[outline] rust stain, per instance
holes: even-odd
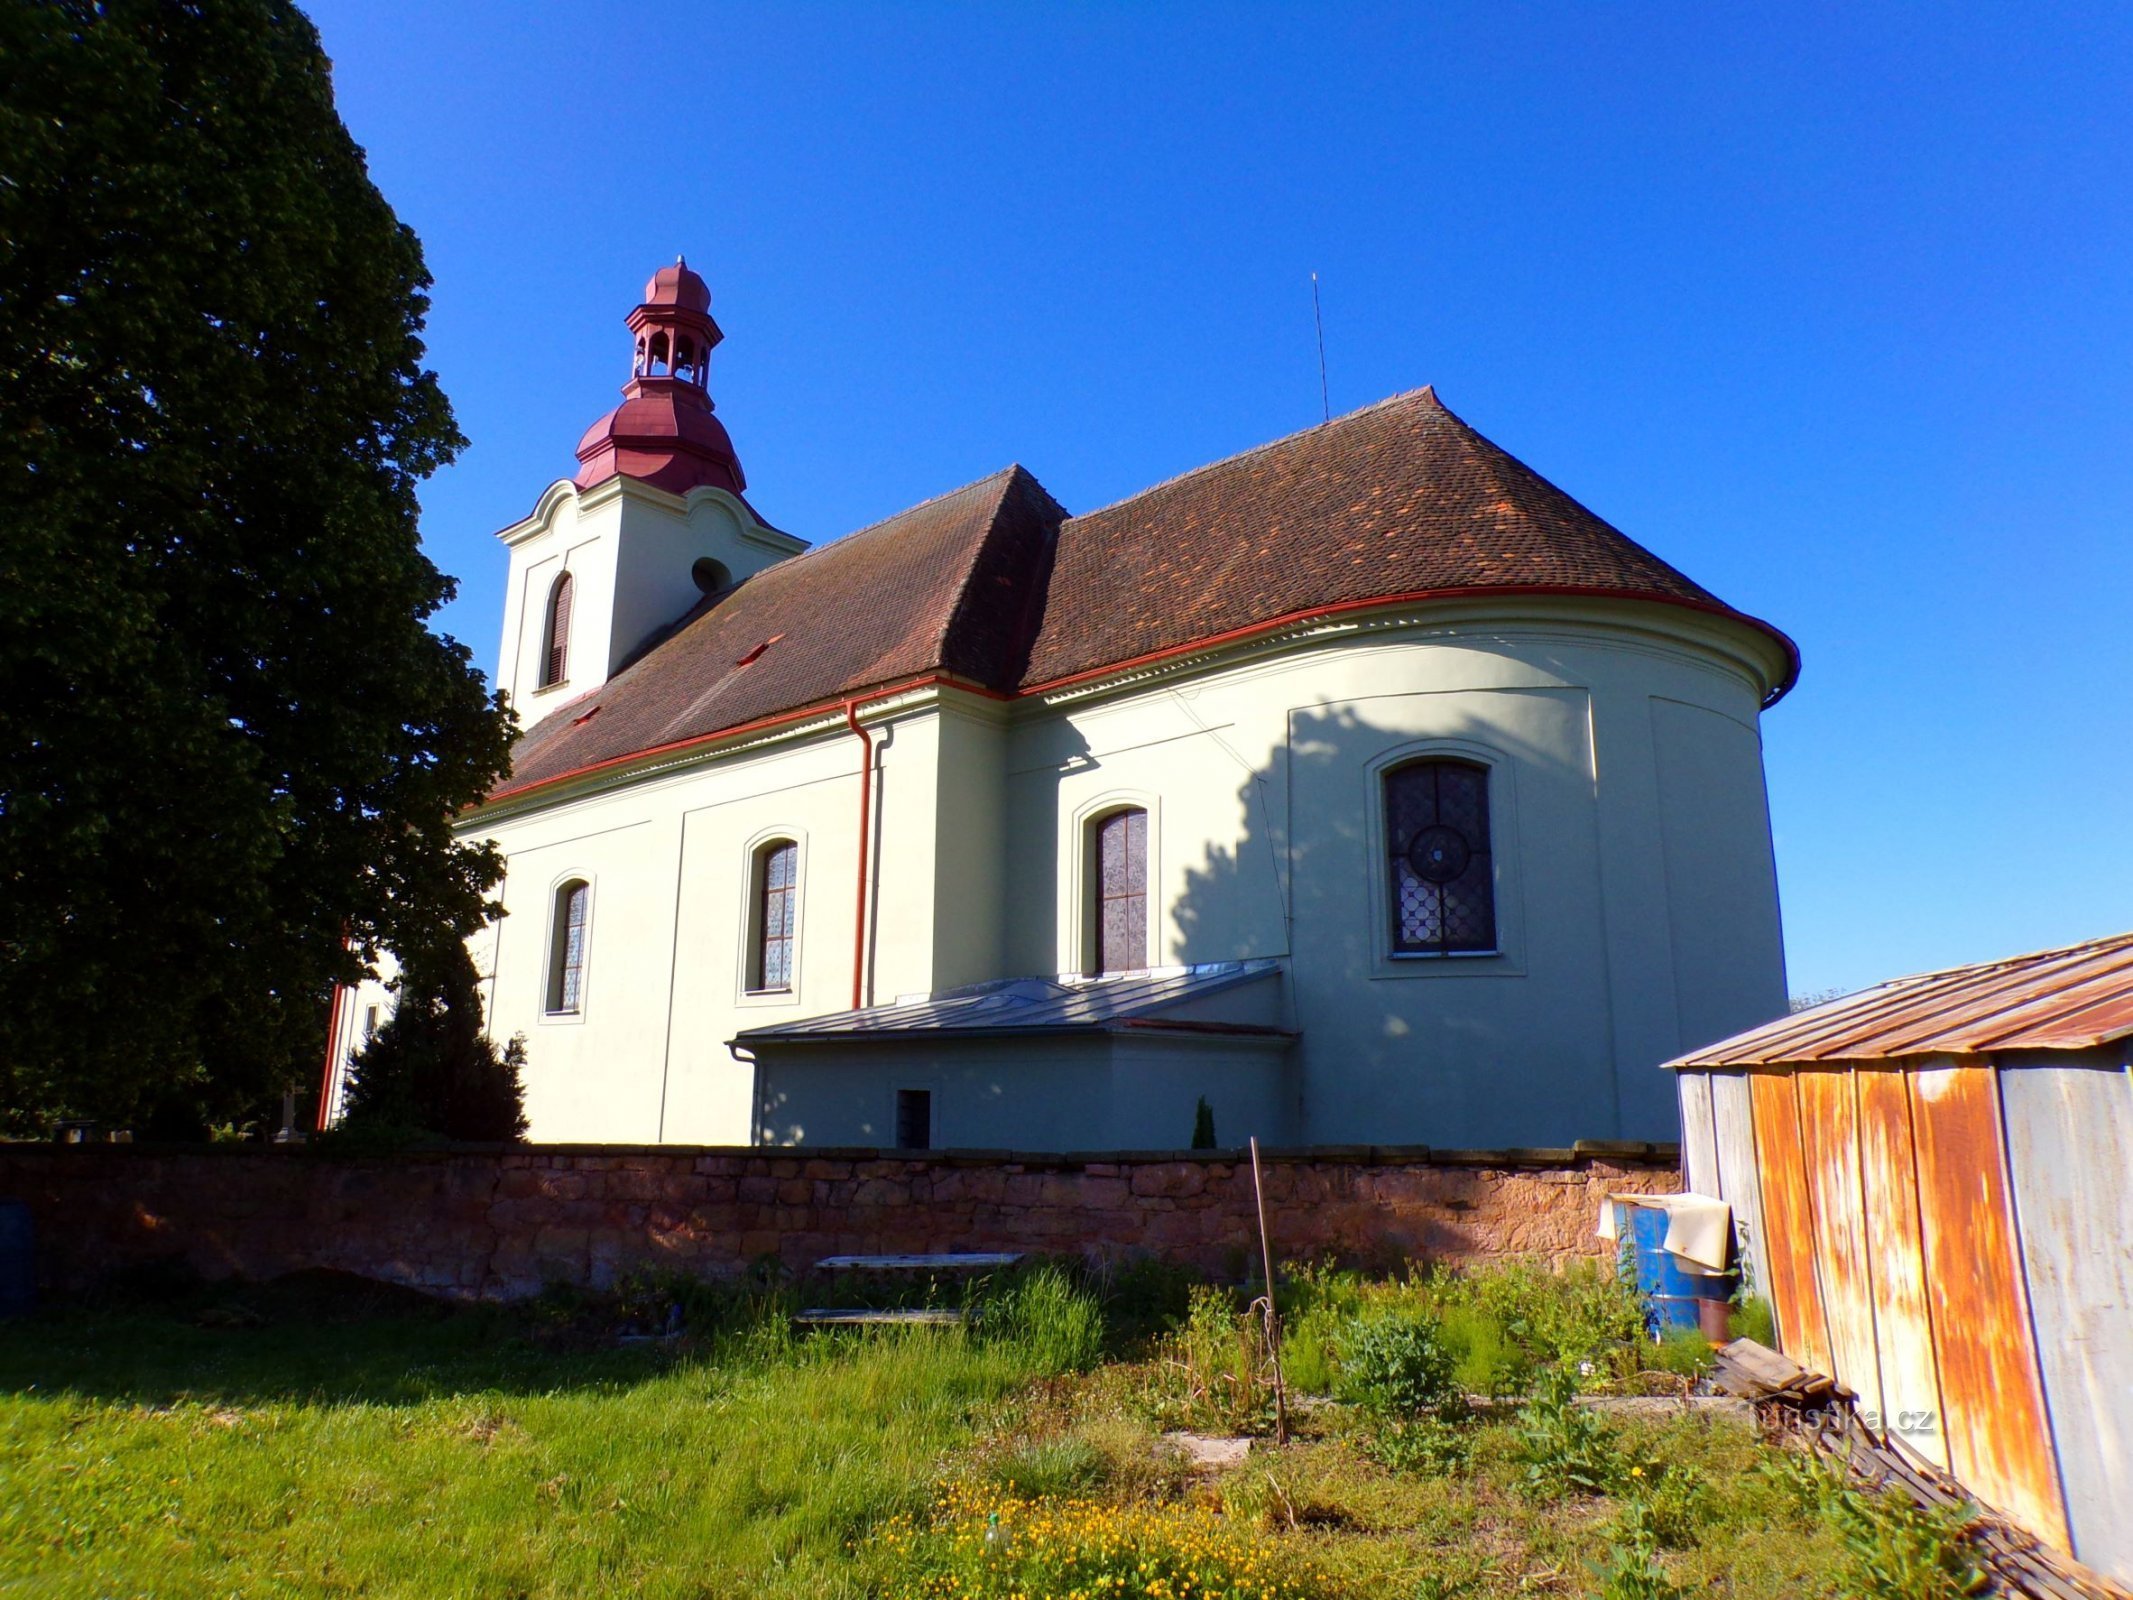
[[[1851,1074],[1856,1100],[1865,1247],[1874,1299],[1882,1397],[1881,1425],[1944,1469],[1950,1467],[1927,1289],[1908,1089],[1903,1074],[1872,1069]]]
[[[1994,1070],[1982,1065],[1962,1064],[1907,1072],[1925,1254],[1926,1284],[1933,1309],[1933,1331],[1953,1471],[1980,1496],[2064,1548],[2070,1543],[2041,1388],[2026,1291],[2016,1250],[2001,1140]]]
[[[1855,1100],[1849,1070],[1800,1071],[1794,1079],[1799,1109],[1801,1153],[1811,1211],[1817,1273],[1830,1340],[1834,1375],[1857,1392],[1861,1408],[1879,1417],[1882,1405],[1873,1298],[1862,1210]]]
[[[1783,1075],[1757,1074],[1750,1078],[1759,1172],[1768,1292],[1775,1308],[1784,1352],[1806,1367],[1829,1372],[1832,1364],[1815,1267],[1812,1215],[1801,1151],[1796,1101],[1792,1079]]]
[[[1890,1059],[2023,1048],[2081,1048],[2133,1035],[2133,933],[1995,962],[1902,978],[1784,1018],[1684,1056],[1668,1065],[1688,1068]]]

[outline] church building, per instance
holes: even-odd
[[[1069,511],[1017,465],[812,548],[760,515],[709,392],[709,356],[722,337],[703,278],[680,263],[655,274],[628,320],[634,361],[622,401],[578,443],[579,468],[499,536],[510,558],[498,682],[524,725],[509,777],[459,823],[505,858],[504,916],[474,941],[494,1037],[525,1036],[530,1136],[539,1141],[1091,1150],[1185,1146],[1204,1102],[1221,1143],[1507,1146],[1676,1137],[1674,1085],[1659,1063],[1782,1014],[1787,1000],[1758,719],[1796,680],[1798,652],[1780,631],[1727,605],[1480,435],[1424,387],[1084,512]],[[328,1059],[344,1063],[391,1001],[377,982],[343,998]]]

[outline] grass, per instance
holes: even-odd
[[[1604,1276],[1511,1272],[1381,1282],[1320,1270],[1295,1274],[1285,1352],[1296,1388],[1361,1398],[1300,1403],[1298,1441],[1219,1474],[1196,1472],[1160,1435],[1177,1425],[1263,1431],[1266,1351],[1244,1299],[1150,1269],[1078,1286],[1046,1269],[978,1290],[975,1328],[795,1338],[788,1293],[638,1283],[611,1297],[556,1297],[533,1309],[453,1311],[317,1285],[196,1295],[154,1308],[63,1312],[0,1327],[0,1592],[60,1596],[503,1596],[1114,1597],[1438,1600],[1531,1594],[1651,1596],[1680,1592],[1754,1600],[1860,1592],[1861,1510],[1836,1517],[1743,1426],[1687,1416],[1653,1424],[1565,1409],[1579,1385],[1636,1383],[1645,1368],[1687,1363],[1632,1338],[1635,1309]],[[687,1338],[616,1345],[616,1327],[657,1328],[679,1318]],[[1905,1528],[1921,1562],[1934,1559],[1931,1531]]]

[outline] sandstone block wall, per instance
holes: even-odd
[[[44,1292],[65,1297],[139,1264],[180,1259],[208,1278],[265,1279],[303,1268],[333,1268],[463,1298],[518,1298],[557,1280],[597,1288],[635,1267],[730,1275],[768,1256],[799,1272],[829,1254],[1008,1249],[1095,1257],[1160,1256],[1210,1272],[1239,1274],[1256,1247],[1250,1162],[1235,1152],[1159,1152],[1048,1156],[993,1152],[796,1151],[673,1147],[484,1147],[386,1157],[335,1156],[295,1148],[0,1145],[0,1197],[31,1205]],[[1670,1192],[1680,1188],[1674,1146],[1582,1145],[1573,1150],[1465,1152],[1372,1148],[1261,1153],[1275,1254],[1388,1266],[1409,1260],[1469,1263],[1514,1255],[1564,1261],[1605,1251],[1593,1233],[1602,1197],[1610,1191]]]

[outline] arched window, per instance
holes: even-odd
[[[1147,812],[1136,808],[1116,811],[1095,822],[1091,844],[1092,949],[1089,971],[1096,974],[1140,970],[1147,967]]]
[[[557,888],[553,910],[546,1010],[551,1014],[562,1015],[576,1014],[581,1010],[587,953],[589,886],[584,880],[571,880]]]
[[[574,584],[572,575],[566,571],[555,580],[548,599],[544,629],[539,687],[545,688],[563,682],[567,676],[569,639]]]
[[[1384,775],[1384,802],[1391,910],[1392,951],[1396,954],[1439,954],[1495,951],[1496,941],[1487,767],[1470,761],[1432,757],[1397,767]]]
[[[793,989],[793,958],[797,903],[797,844],[783,839],[761,846],[755,853],[753,871],[753,928],[747,989],[753,992],[784,992]]]

